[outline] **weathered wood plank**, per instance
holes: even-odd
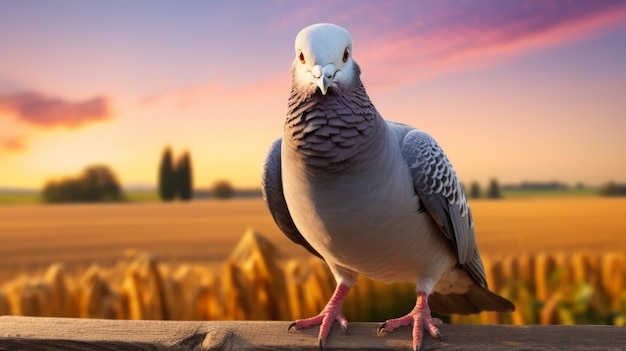
[[[207,350],[317,350],[317,328],[286,332],[290,322],[260,321],[256,322],[224,321],[199,322],[179,321],[132,321],[4,316],[0,318],[0,350],[142,350],[166,350],[170,351]],[[492,325],[442,325],[441,331],[445,338],[444,342],[426,336],[423,350],[603,350],[609,351],[626,350],[626,328],[607,326],[514,326]],[[376,336],[377,323],[351,323],[350,335],[345,336],[339,328],[333,328],[325,350],[411,350],[411,328],[404,328],[380,337]]]

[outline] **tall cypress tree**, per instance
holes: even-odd
[[[185,152],[179,159],[177,163],[176,174],[176,178],[177,188],[178,194],[181,200],[186,201],[192,200],[193,192],[193,184],[191,163],[190,159],[189,152]]]
[[[167,146],[163,153],[160,166],[159,173],[159,195],[163,201],[172,201],[176,194],[176,176],[175,171],[173,166],[172,153],[170,148]]]

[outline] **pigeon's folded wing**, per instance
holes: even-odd
[[[405,135],[402,144],[402,154],[410,170],[416,192],[422,205],[434,219],[441,229],[442,233],[452,242],[457,254],[459,264],[465,268],[474,281],[483,287],[487,287],[484,268],[478,253],[474,230],[472,215],[461,185],[453,168],[442,149],[434,139],[428,134],[418,130],[412,130]]]
[[[262,190],[263,198],[274,220],[283,233],[292,241],[305,247],[308,251],[321,258],[321,256],[304,238],[297,228],[289,212],[283,191],[281,165],[281,146],[282,138],[279,138],[273,143],[263,164],[262,173]]]

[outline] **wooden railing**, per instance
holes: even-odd
[[[267,321],[220,321],[200,322],[178,321],[141,321],[2,316],[0,320],[0,350],[177,350],[317,350],[317,328],[287,332],[289,322]],[[558,325],[542,326],[468,325],[441,325],[440,330],[444,337],[444,342],[426,336],[422,350],[626,350],[626,328],[611,326],[564,326]],[[411,350],[411,328],[405,328],[380,336],[375,335],[379,323],[351,323],[350,334],[346,336],[338,327],[332,330],[325,350]]]

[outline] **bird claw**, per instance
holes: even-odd
[[[408,314],[399,318],[389,320],[380,325],[377,331],[378,336],[383,334],[387,331],[392,331],[399,328],[412,325],[413,329],[413,351],[419,351],[421,348],[423,339],[424,331],[428,333],[431,337],[439,339],[443,341],[443,337],[436,325],[444,323],[440,319],[432,317],[429,306],[428,305],[427,294],[423,292],[418,292],[418,296],[415,308]]]
[[[387,326],[387,322],[385,322],[381,324],[377,330],[377,336],[381,336],[385,334],[385,330],[384,330]]]
[[[318,341],[320,350],[323,350],[327,338],[334,323],[334,322],[338,322],[346,335],[349,333],[348,326],[348,322],[341,312],[341,306],[350,289],[351,288],[341,282],[337,287],[333,295],[324,309],[316,316],[304,319],[297,320],[288,326],[288,331],[293,328],[298,329],[302,329],[311,327],[318,324],[320,327]]]

